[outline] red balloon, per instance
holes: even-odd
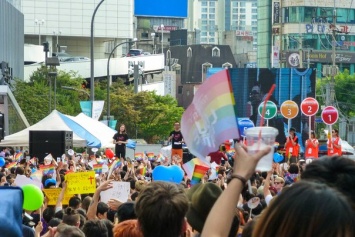
[[[107,148],[106,147],[105,153],[106,157],[110,158],[111,160],[114,156],[114,153],[111,149]]]

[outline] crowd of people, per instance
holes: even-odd
[[[120,126],[118,135],[113,138],[116,145],[115,158],[111,159],[99,155],[67,156],[58,162],[53,159],[46,161],[55,167],[55,173],[42,175],[42,189],[61,188],[55,204],[50,206],[46,197],[42,207],[34,211],[23,210],[22,236],[69,237],[110,237],[127,236],[136,237],[225,236],[259,237],[264,236],[335,236],[355,236],[355,161],[336,155],[318,158],[313,157],[312,163],[301,159],[285,159],[285,163],[274,163],[271,170],[267,172],[256,171],[255,167],[262,156],[268,153],[272,147],[266,148],[253,155],[248,154],[246,146],[240,141],[234,145],[233,162],[220,162],[229,158],[225,154],[225,148],[212,154],[211,162],[218,162],[218,175],[212,175],[212,168],[206,172],[199,183],[192,186],[187,175],[178,183],[154,180],[152,174],[155,168],[162,165],[176,165],[181,167],[181,159],[173,159],[168,164],[156,158],[143,157],[138,159],[122,156],[125,152],[122,147],[127,139],[124,126]],[[67,205],[63,205],[64,196],[68,187],[65,177],[70,172],[86,172],[94,169],[90,164],[104,162],[109,165],[118,159],[121,163],[111,173],[105,172],[96,175],[96,191],[92,193],[75,195],[70,198]],[[40,167],[34,162],[22,159],[13,168],[5,168],[14,162],[13,151],[4,149],[2,154],[6,161],[0,172],[1,186],[15,186],[16,175],[24,175],[28,177]],[[129,198],[123,201],[113,198],[105,202],[100,200],[101,193],[113,188],[113,181],[128,182],[130,187]],[[174,130],[169,136],[179,150],[183,139],[179,131],[179,123],[175,123]],[[0,232],[5,233],[16,225],[0,225]],[[309,140],[310,146],[316,146],[314,133]],[[179,156],[179,151],[175,151],[173,157]],[[336,149],[336,138],[332,146]],[[295,142],[294,136],[289,139]]]

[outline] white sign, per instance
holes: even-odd
[[[101,195],[101,202],[107,203],[110,199],[117,199],[121,202],[127,202],[130,192],[130,183],[128,182],[123,182],[113,181],[112,184],[113,184],[113,188],[101,192],[100,197]]]
[[[98,121],[99,117],[100,117],[103,110],[104,105],[104,101],[93,101],[92,116],[92,118]]]
[[[176,76],[175,72],[169,71],[167,72],[163,72],[164,90],[164,95],[169,95],[173,97],[174,98],[176,98]]]
[[[15,181],[14,179],[14,184],[15,182],[16,186],[21,187],[28,184],[32,184],[38,187],[38,188],[42,189],[42,183],[39,182],[26,177],[25,175],[17,175]]]

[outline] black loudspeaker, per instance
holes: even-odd
[[[193,156],[189,151],[188,149],[183,148],[183,163],[185,163],[189,161],[193,158]]]
[[[36,157],[39,159],[39,163],[43,163],[44,157],[51,153],[54,159],[56,159],[56,157],[60,157],[69,150],[73,148],[73,131],[29,131],[29,152],[31,157]]]

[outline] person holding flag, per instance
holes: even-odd
[[[330,139],[328,140],[327,144],[328,152],[328,156],[334,156],[336,155],[341,156],[342,154],[341,144],[341,140],[339,136],[337,128],[332,130],[332,135]]]

